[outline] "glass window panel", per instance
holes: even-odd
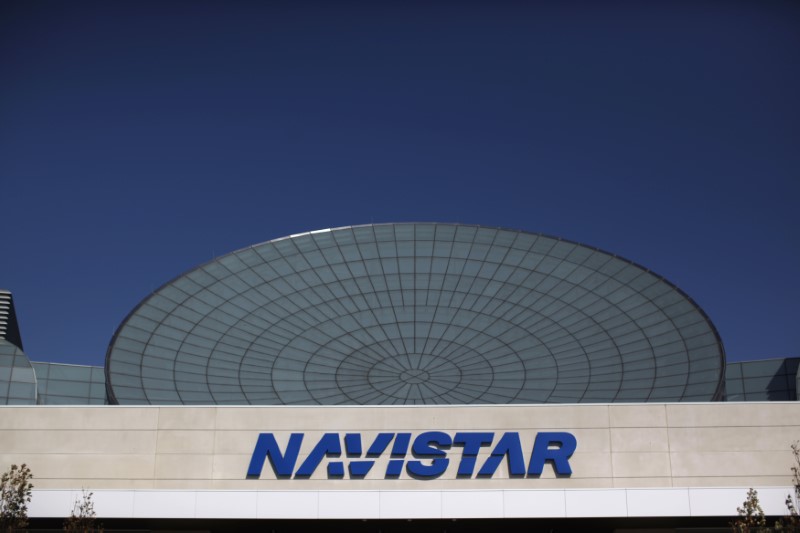
[[[781,372],[783,368],[783,360],[777,359],[767,360],[747,362],[741,363],[740,366],[742,375],[747,379],[759,377],[768,377],[773,376]]]
[[[11,380],[22,383],[35,383],[35,376],[33,368],[29,367],[23,367],[17,366],[11,369]]]
[[[153,296],[153,301],[161,301],[162,297],[171,301],[166,306],[170,309],[174,308],[174,303],[180,303],[188,298],[190,294],[187,294],[174,285],[168,285],[160,289],[157,295]]]
[[[341,246],[352,244],[356,242],[355,236],[352,228],[342,228],[342,229],[332,232],[332,234],[337,244]]]

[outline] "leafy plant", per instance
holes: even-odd
[[[766,519],[762,508],[759,501],[757,491],[750,487],[742,507],[737,507],[737,511],[739,518],[731,524],[735,533],[754,533],[768,531]]]
[[[83,490],[81,499],[76,499],[71,514],[64,522],[63,531],[70,533],[103,533],[103,527],[96,525],[96,514],[94,510],[94,504],[92,500],[93,493]]]
[[[24,528],[28,525],[27,506],[31,499],[33,485],[31,481],[33,477],[30,470],[25,463],[20,466],[11,465],[10,469],[0,476],[0,530],[8,532],[17,529]]]
[[[737,507],[738,519],[731,523],[732,528],[735,533],[758,533],[781,532],[800,532],[800,516],[794,501],[800,501],[800,442],[796,442],[791,445],[794,461],[791,469],[794,495],[788,494],[785,501],[788,514],[776,520],[773,527],[767,526],[767,521],[759,501],[757,492],[754,488],[749,489],[743,507]]]

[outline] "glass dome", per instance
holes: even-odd
[[[106,366],[109,401],[122,404],[245,404],[268,405],[326,404],[465,404],[705,401],[722,399],[724,352],[719,336],[704,312],[684,293],[662,277],[630,261],[592,247],[545,235],[496,228],[438,223],[402,223],[347,227],[293,235],[233,252],[183,274],[148,296],[122,323],[108,348]]]

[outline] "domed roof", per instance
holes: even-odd
[[[630,261],[589,246],[540,234],[477,226],[431,223],[403,223],[347,227],[293,235],[233,252],[179,276],[146,298],[121,324],[108,349],[106,367],[109,400],[122,404],[463,404],[677,401],[708,401],[722,398],[724,355],[719,336],[704,312],[684,293],[663,278]]]

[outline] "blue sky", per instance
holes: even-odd
[[[730,361],[800,355],[800,45],[800,4],[789,2],[173,2],[3,2],[0,6],[0,190],[3,234],[0,250],[0,287],[13,291],[26,353],[31,359],[101,365],[109,340],[128,312],[158,286],[196,265],[241,247],[298,232],[361,223],[422,220],[483,224],[547,233],[597,246],[647,266],[682,288],[704,308],[720,331]]]

